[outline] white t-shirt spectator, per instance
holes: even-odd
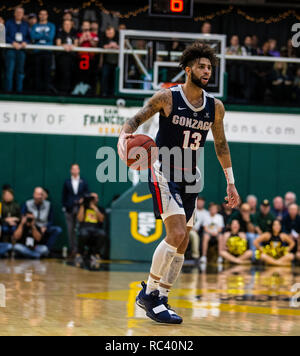
[[[218,233],[218,232],[220,228],[223,229],[224,227],[224,219],[222,215],[218,214],[211,216],[210,214],[205,218],[204,225],[209,233]]]
[[[209,210],[204,209],[200,210],[197,209],[195,215],[195,222],[194,229],[195,231],[199,231],[202,226],[204,226],[205,219],[209,217],[210,215],[208,211]]]

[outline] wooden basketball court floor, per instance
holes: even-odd
[[[0,335],[56,335],[151,336],[191,336],[214,335],[300,335],[300,308],[291,307],[290,299],[295,293],[291,291],[292,287],[300,281],[300,268],[276,268],[258,269],[251,267],[227,267],[223,272],[218,272],[216,266],[209,267],[206,273],[201,273],[194,267],[186,268],[170,297],[170,303],[184,318],[184,323],[178,326],[160,325],[146,318],[144,311],[135,306],[135,299],[141,281],[147,277],[148,265],[129,263],[106,263],[101,266],[101,270],[96,272],[76,268],[58,260],[31,261],[13,260],[0,260],[0,286],[5,287],[6,297],[5,308],[2,301],[0,309]]]

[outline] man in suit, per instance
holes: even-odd
[[[78,164],[72,164],[71,169],[71,177],[65,181],[63,188],[62,199],[63,210],[65,214],[65,217],[68,231],[69,243],[69,247],[71,251],[72,256],[75,256],[77,249],[76,230],[75,232],[76,224],[76,219],[81,199],[83,198],[85,194],[89,193],[88,185],[86,181],[80,177],[80,168]]]

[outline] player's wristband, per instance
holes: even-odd
[[[224,173],[228,184],[235,184],[235,178],[234,180],[233,170],[231,166],[230,168],[228,168],[224,169]]]

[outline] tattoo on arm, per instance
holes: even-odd
[[[216,153],[219,159],[223,160],[225,166],[230,167],[231,165],[230,151],[229,148],[225,135],[223,120],[225,114],[225,110],[222,102],[221,101],[216,99],[215,102],[215,122],[212,128],[212,132],[214,137],[215,147]]]
[[[169,106],[172,99],[170,90],[161,90],[153,96],[143,108],[132,118],[127,121],[124,126],[125,133],[134,133],[138,128],[141,125],[152,117],[158,112],[163,111]]]

